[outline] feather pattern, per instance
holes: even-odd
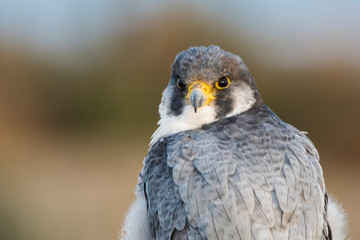
[[[324,217],[324,203],[325,187],[321,168],[318,162],[319,156],[314,146],[303,133],[290,125],[284,123],[263,103],[239,115],[223,119],[195,130],[190,130],[170,135],[156,142],[150,149],[139,177],[139,189],[143,189],[148,203],[147,216],[153,239],[262,239],[320,239],[327,230],[323,229],[326,224]]]

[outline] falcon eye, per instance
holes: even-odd
[[[176,79],[177,83],[177,87],[181,89],[183,89],[185,86],[186,85],[182,82],[184,81],[180,81],[182,80],[178,77]]]
[[[220,90],[227,88],[229,86],[230,80],[226,75],[225,77],[222,77],[217,83],[216,81],[215,87]]]

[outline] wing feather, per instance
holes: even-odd
[[[323,231],[324,221],[323,216],[325,187],[316,149],[303,133],[291,126],[282,122],[264,105],[240,115],[221,120],[197,130],[191,130],[171,135],[153,145],[144,161],[144,167],[140,175],[139,184],[144,186],[148,204],[148,212],[149,226],[152,230],[154,239],[215,239],[240,239],[244,240],[255,239],[319,239]]]

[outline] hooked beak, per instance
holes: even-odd
[[[215,98],[211,92],[211,90],[210,86],[205,83],[201,82],[194,82],[189,86],[187,95],[185,96],[193,106],[195,113],[197,112],[197,108],[202,106],[203,105],[207,105],[209,104],[211,100],[215,99]]]

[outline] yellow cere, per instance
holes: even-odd
[[[195,88],[196,88],[200,89],[202,93],[206,96],[206,100],[204,102],[205,105],[207,105],[211,102],[210,101],[216,98],[212,93],[211,91],[211,87],[207,84],[203,82],[197,81],[193,83],[188,87],[188,92],[185,98],[189,99],[190,95]]]

